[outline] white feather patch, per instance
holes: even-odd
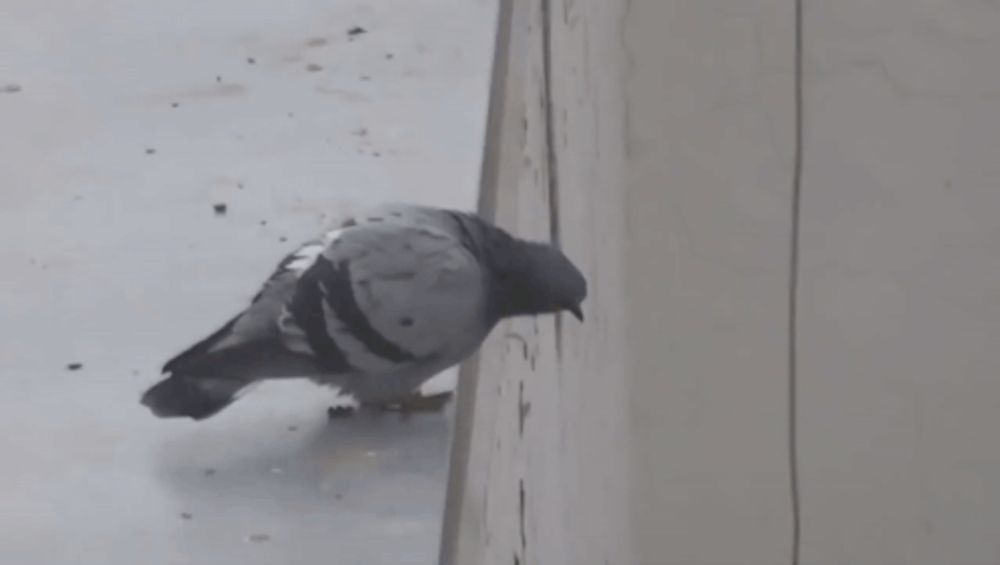
[[[290,350],[295,352],[309,355],[313,355],[314,353],[303,330],[296,323],[287,306],[283,307],[278,320],[278,324],[283,343]]]
[[[321,241],[311,242],[303,246],[294,252],[292,261],[285,267],[289,270],[301,274],[311,267],[326,248],[334,242],[343,233],[343,229],[335,229],[324,234]]]
[[[306,270],[314,264],[316,260],[325,248],[325,245],[318,243],[303,246],[294,253],[294,260],[289,263],[286,268],[300,274]]]
[[[323,241],[324,246],[328,246],[334,241],[340,237],[343,232],[343,229],[334,229],[324,234]]]

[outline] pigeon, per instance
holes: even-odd
[[[269,379],[308,378],[317,384],[337,387],[342,395],[353,397],[361,406],[385,406],[411,399],[425,381],[473,355],[500,320],[510,317],[568,312],[583,322],[582,304],[587,296],[586,278],[556,246],[517,238],[471,212],[406,204],[383,204],[338,222],[336,227],[285,256],[247,307],[215,332],[165,363],[162,380],[144,392],[140,400],[156,417],[205,420],[228,406],[253,384]]]

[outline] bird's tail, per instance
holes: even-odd
[[[157,416],[162,418],[187,417],[197,420],[202,420],[214,415],[232,403],[238,396],[238,392],[246,386],[247,382],[228,379],[203,377],[180,374],[174,374],[154,385],[145,392],[140,401]]]

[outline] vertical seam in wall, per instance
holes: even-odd
[[[794,0],[794,141],[794,157],[792,186],[788,292],[788,357],[787,361],[788,381],[788,456],[791,515],[791,565],[799,565],[801,553],[801,513],[799,473],[798,438],[798,320],[800,253],[800,227],[802,192],[803,156],[803,0]]]
[[[545,139],[547,163],[547,175],[549,210],[549,220],[550,240],[553,245],[560,246],[559,182],[557,155],[555,140],[555,110],[553,102],[552,71],[552,27],[551,8],[552,0],[541,0],[542,37],[545,128]],[[557,359],[562,359],[562,316],[558,314],[555,318],[555,344]]]

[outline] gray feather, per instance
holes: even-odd
[[[166,379],[146,392],[143,400],[158,416],[208,417],[229,404],[239,389],[260,379],[297,376],[335,385],[364,402],[390,401],[411,392],[432,376],[472,355],[501,317],[578,309],[587,291],[582,275],[559,251],[547,245],[522,241],[469,213],[426,207],[395,204],[380,206],[341,221],[336,228],[297,249],[282,260],[248,307],[223,327],[166,364]]]

